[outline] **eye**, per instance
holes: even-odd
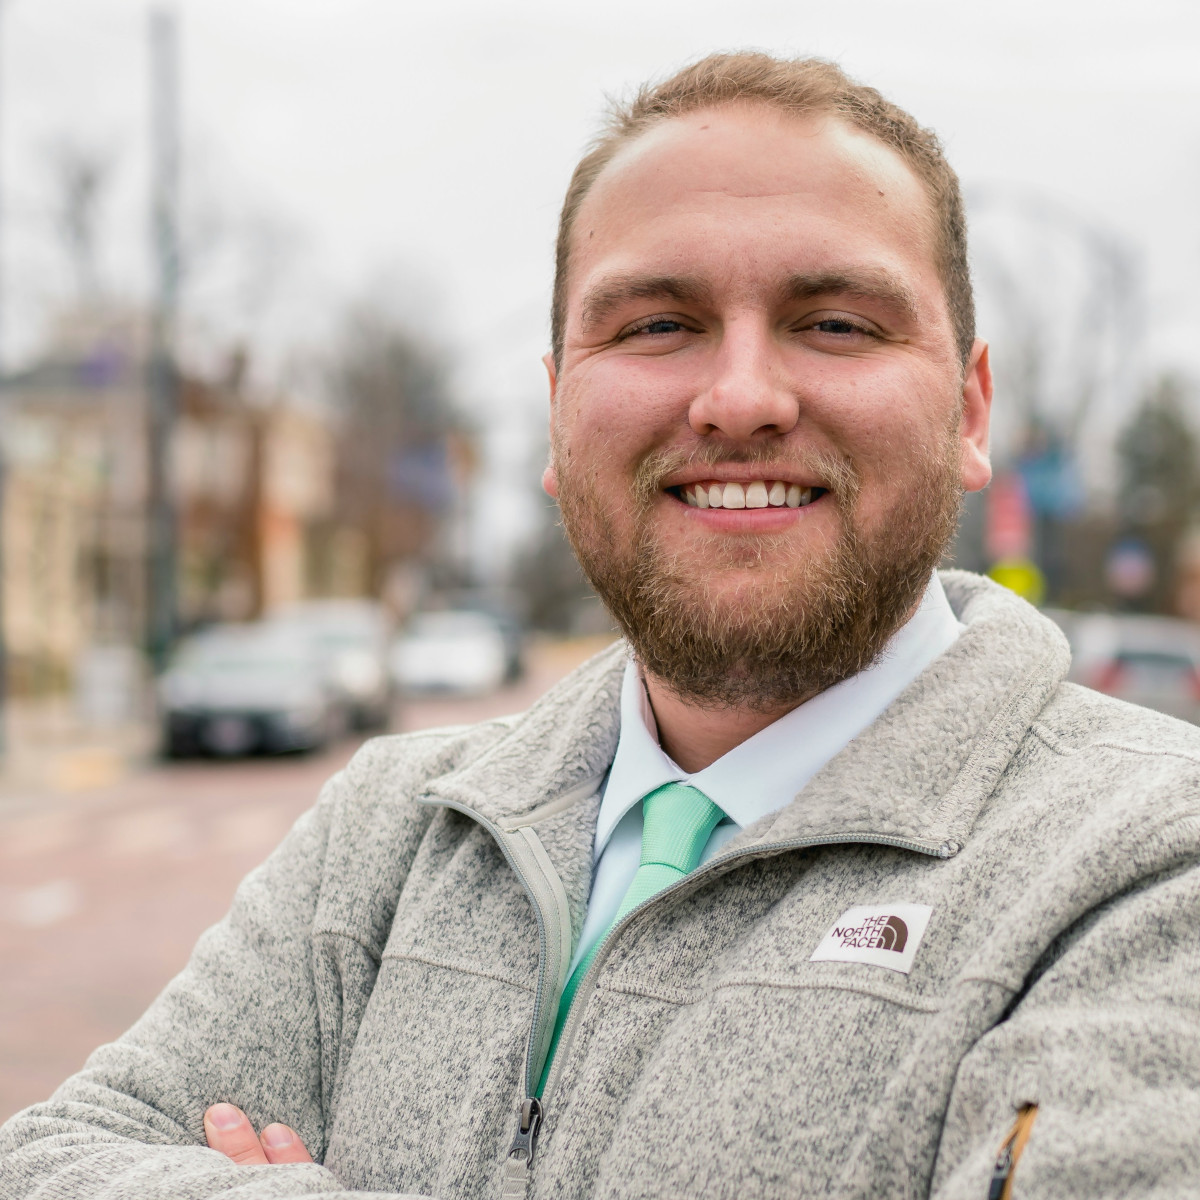
[[[819,332],[841,336],[859,335],[864,336],[875,336],[874,332],[870,329],[849,319],[840,317],[827,317],[816,322],[807,327]]]
[[[622,332],[619,337],[624,339],[639,335],[660,336],[673,334],[682,331],[685,327],[680,321],[666,317],[653,317],[632,326]]]

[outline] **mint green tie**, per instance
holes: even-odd
[[[581,959],[565,985],[560,1001],[555,1028],[538,1091],[543,1090],[557,1046],[580,982],[612,928],[634,908],[685,876],[697,866],[712,832],[724,815],[721,809],[696,787],[671,782],[643,797],[643,828],[640,864],[610,925]]]

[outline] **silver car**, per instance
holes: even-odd
[[[381,604],[365,599],[329,599],[305,601],[274,614],[268,621],[269,627],[311,640],[325,663],[329,684],[339,696],[353,726],[359,729],[380,729],[389,726],[394,691],[387,667],[391,625]]]
[[[507,678],[509,657],[504,632],[495,618],[480,611],[446,610],[418,614],[392,646],[390,657],[391,674],[403,695],[446,694],[481,697],[499,689]]]
[[[329,686],[324,658],[310,639],[260,625],[218,626],[182,642],[158,686],[163,753],[171,757],[206,754],[223,757],[317,749],[344,730],[347,718],[335,691]]]

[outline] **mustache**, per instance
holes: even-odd
[[[848,513],[853,509],[861,488],[861,476],[849,457],[832,451],[801,447],[783,457],[771,446],[736,446],[702,441],[696,446],[667,448],[651,451],[638,462],[634,475],[634,499],[640,511],[646,511],[661,491],[665,479],[682,470],[733,464],[757,468],[763,478],[785,477],[797,471],[821,480],[841,512]]]

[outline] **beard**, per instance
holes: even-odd
[[[637,464],[633,484],[633,536],[619,539],[599,494],[583,471],[571,469],[569,455],[555,451],[563,526],[584,573],[627,639],[640,666],[682,700],[702,708],[782,712],[870,666],[918,603],[956,527],[962,496],[956,423],[939,444],[921,448],[902,501],[890,511],[882,528],[870,534],[858,527],[854,514],[862,480],[848,457],[823,452],[788,458],[810,477],[824,480],[839,516],[840,532],[832,547],[797,546],[793,531],[718,540],[703,560],[662,545],[653,525],[652,506],[661,500],[661,481],[687,465],[779,463],[778,453],[703,443],[696,451],[655,451]],[[717,590],[712,583],[733,570],[748,579],[741,587]]]

